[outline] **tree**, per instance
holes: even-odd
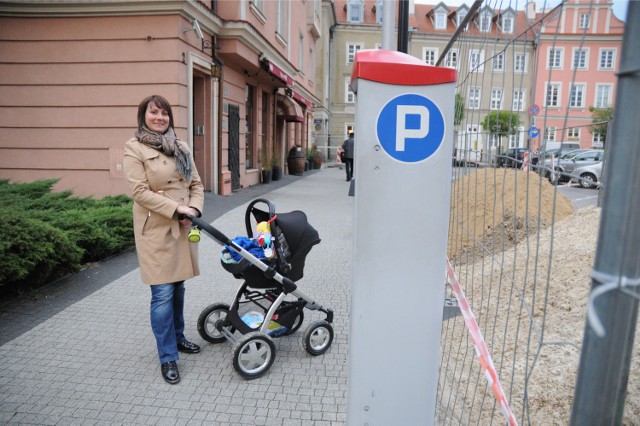
[[[495,111],[488,114],[484,119],[481,124],[489,135],[498,137],[500,142],[503,137],[514,135],[518,132],[518,128],[521,124],[519,115],[515,112],[503,111]]]
[[[456,126],[460,125],[462,121],[464,118],[464,111],[465,105],[463,96],[459,93],[455,93],[455,104],[454,121],[454,125]]]
[[[592,106],[588,108],[592,115],[592,126],[590,126],[590,132],[595,135],[601,138],[604,144],[606,139],[608,124],[612,117],[613,111],[613,107],[601,108],[596,108]]]

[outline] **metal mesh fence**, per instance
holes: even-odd
[[[448,254],[450,260],[441,347],[441,360],[436,417],[437,424],[567,424],[571,416],[578,374],[600,218],[610,213],[596,208],[597,190],[604,178],[603,163],[615,140],[607,131],[613,104],[617,65],[621,52],[623,24],[612,17],[611,3],[564,1],[535,10],[519,1],[493,0],[473,4],[467,27],[443,55],[443,64],[458,67],[457,101],[463,114],[456,114],[453,182]],[[623,424],[640,424],[640,406],[637,380],[630,379],[628,386]],[[450,11],[448,16],[455,22],[465,22]],[[574,149],[579,158],[563,156]],[[597,173],[587,167],[601,167]]]

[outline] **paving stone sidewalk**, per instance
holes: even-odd
[[[293,335],[276,339],[276,361],[266,376],[250,381],[243,380],[232,368],[233,357],[230,343],[213,345],[203,341],[196,331],[197,317],[208,304],[219,302],[230,303],[241,283],[219,265],[220,247],[208,237],[200,241],[201,275],[187,282],[185,316],[188,338],[204,347],[200,354],[182,356],[178,362],[182,379],[178,385],[168,385],[161,378],[154,339],[149,324],[149,288],[141,284],[137,267],[129,261],[113,262],[114,276],[102,271],[96,280],[110,281],[91,293],[59,308],[64,291],[59,289],[52,298],[58,302],[57,312],[40,303],[53,314],[46,318],[37,317],[38,303],[32,304],[35,326],[15,336],[0,332],[0,357],[4,365],[0,380],[0,424],[84,425],[106,424],[307,425],[345,425],[346,419],[348,317],[353,197],[347,197],[348,185],[344,180],[344,172],[337,168],[326,168],[263,195],[276,204],[277,211],[303,210],[323,240],[307,257],[304,278],[298,282],[303,292],[335,311],[334,324],[335,338],[331,349],[322,356],[312,357],[301,347],[305,327],[323,315],[306,310],[305,324]],[[214,226],[230,237],[244,234],[246,202],[213,220]],[[4,312],[0,317],[0,330],[11,328],[11,317]],[[79,275],[92,280],[92,273]]]

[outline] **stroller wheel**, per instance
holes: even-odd
[[[276,348],[273,339],[268,335],[258,332],[252,332],[245,335],[238,340],[234,348],[234,354],[233,365],[235,370],[245,379],[254,379],[263,375],[271,366],[275,359]]]
[[[217,324],[226,319],[230,309],[229,305],[221,303],[210,305],[203,310],[200,315],[197,322],[197,328],[200,335],[203,339],[211,343],[221,343],[226,340],[225,336],[219,331]],[[228,329],[232,334],[235,330],[232,326]]]
[[[333,327],[327,321],[321,320],[310,325],[305,332],[303,343],[305,350],[310,354],[315,356],[325,353],[329,348],[331,346],[334,335]]]

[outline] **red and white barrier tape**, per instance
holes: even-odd
[[[508,404],[508,402],[501,385],[494,365],[490,354],[477,322],[471,310],[467,299],[458,280],[454,270],[448,258],[447,259],[447,275],[449,282],[455,293],[461,312],[474,344],[475,350],[486,378],[500,406],[502,412],[510,426],[517,426],[517,422]]]
[[[529,158],[529,153],[527,152],[524,153],[523,163],[521,169],[523,171],[529,171],[529,167],[530,163]]]

